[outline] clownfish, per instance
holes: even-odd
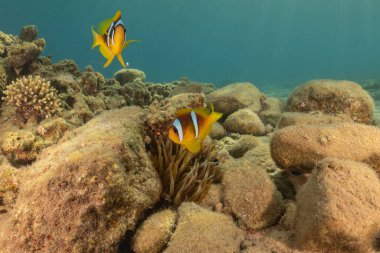
[[[110,65],[116,55],[123,68],[126,68],[126,66],[121,55],[121,53],[131,42],[140,42],[136,40],[126,40],[126,30],[123,23],[121,19],[121,12],[122,11],[118,10],[113,18],[104,21],[99,24],[98,32],[97,30],[96,32],[92,26],[91,28],[94,40],[93,42],[92,49],[99,45],[99,51],[107,60],[103,67],[105,68]]]
[[[212,125],[219,119],[222,117],[222,113],[215,112],[212,103],[211,106],[211,111],[205,107],[194,109],[182,109],[178,110],[176,114],[176,118],[173,122],[169,129],[169,138],[175,143],[183,145],[186,149],[192,153],[198,153],[201,149],[203,142],[212,129]]]

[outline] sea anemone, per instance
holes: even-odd
[[[58,96],[57,92],[54,88],[50,86],[50,82],[44,79],[39,76],[30,76],[26,77],[22,77],[17,79],[7,86],[4,92],[5,97],[2,99],[7,102],[7,105],[12,105],[17,107],[16,112],[26,120],[32,117],[35,117],[35,119],[40,120],[44,118],[48,118],[61,110],[61,101]]]
[[[174,143],[165,135],[151,134],[152,141],[151,146],[152,147],[151,154],[154,165],[160,176],[162,182],[163,188],[162,196],[165,201],[169,203],[177,206],[184,201],[199,201],[206,195],[211,184],[220,180],[220,171],[218,165],[217,154],[212,143],[208,141],[205,142],[201,151],[197,154],[192,154],[180,145]]]

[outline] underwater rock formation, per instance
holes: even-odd
[[[207,83],[200,83],[193,81],[190,80],[186,78],[182,78],[181,80],[175,83],[176,84],[170,94],[170,98],[171,97],[184,93],[201,93],[206,94],[206,95],[215,90],[215,86],[213,84]]]
[[[114,78],[121,84],[119,85],[123,85],[127,83],[140,81],[143,82],[146,80],[146,76],[144,72],[140,70],[136,69],[132,69],[128,68],[129,69],[122,69],[118,71],[114,74]]]
[[[29,26],[25,26],[21,29],[19,37],[22,41],[31,42],[37,39],[38,35],[38,31],[36,26],[34,25],[27,25]]]
[[[280,119],[283,112],[284,112],[285,108],[285,103],[283,100],[276,98],[271,97],[267,97],[262,99],[261,104],[261,111],[259,112],[259,116],[264,124],[265,125],[269,124],[273,127],[275,127]]]
[[[313,80],[297,88],[289,97],[287,103],[287,111],[300,112],[321,111],[325,113],[334,115],[339,114],[346,114],[354,121],[360,123],[371,124],[372,122],[374,110],[374,102],[370,95],[356,83],[349,81],[323,80]]]
[[[1,230],[0,235],[0,248],[6,252],[29,252],[34,251],[57,252],[80,252],[99,251],[116,252],[119,244],[128,230],[133,230],[144,211],[158,201],[161,191],[160,180],[145,151],[144,144],[141,134],[143,126],[143,110],[137,107],[128,107],[122,109],[106,112],[84,125],[65,135],[59,144],[46,148],[32,165],[20,171],[18,177],[22,185],[17,194],[17,202],[5,216],[0,215]],[[0,172],[5,168],[0,165]]]
[[[167,253],[176,253],[180,252],[185,253],[199,253],[203,252],[214,253],[223,253],[240,252],[240,244],[243,238],[241,232],[231,218],[223,214],[216,213],[201,207],[193,203],[184,203],[179,207],[178,214],[178,220],[173,235],[172,235],[167,248],[162,252]]]
[[[287,127],[275,132],[271,140],[271,152],[273,159],[279,167],[287,170],[294,171],[299,173],[310,172],[319,160],[328,157],[333,157],[352,160],[367,163],[375,169],[380,174],[380,140],[380,131],[377,127],[356,123],[340,123],[342,124],[320,125],[299,125]]]
[[[226,208],[231,210],[231,211],[238,220],[239,225],[254,229],[261,229],[275,224],[283,212],[283,202],[281,194],[277,190],[274,184],[267,173],[263,170],[252,167],[250,163],[241,163],[240,166],[227,170],[224,174],[222,182],[224,189],[224,197],[223,197]]]
[[[224,124],[225,129],[230,132],[242,134],[251,134],[257,136],[265,135],[265,127],[261,120],[256,113],[249,109],[241,109],[229,115],[225,121]]]
[[[4,92],[5,96],[3,99],[8,105],[17,106],[16,112],[25,120],[32,118],[39,120],[44,118],[48,118],[61,111],[61,101],[57,95],[56,90],[50,86],[50,82],[38,76],[29,76],[27,77],[19,78],[11,84],[7,86]]]
[[[367,165],[357,162],[332,158],[328,158],[319,162],[306,183],[297,196],[297,212],[295,222],[295,234],[297,243],[302,249],[313,250],[318,250],[324,252],[374,252],[373,246],[376,234],[380,229],[380,181],[378,175]]]
[[[227,133],[222,124],[218,122],[215,122],[212,127],[212,129],[210,133],[210,137],[213,139],[220,139],[226,136]]]
[[[177,213],[169,209],[165,209],[165,210],[155,213],[147,218],[143,223],[138,229],[134,236],[133,240],[132,247],[135,253],[157,253],[161,252],[164,247],[169,240],[175,227]]]
[[[214,103],[215,111],[222,112],[224,118],[240,109],[247,108],[251,109],[252,111],[257,112],[261,110],[261,105],[260,101],[262,96],[262,94],[253,84],[249,83],[234,83],[221,88],[216,90],[212,92],[207,95],[207,103]]]
[[[278,129],[280,129],[288,126],[305,124],[306,125],[315,125],[332,124],[346,122],[352,122],[352,120],[348,115],[342,114],[336,116],[332,115],[327,115],[320,112],[310,112],[306,113],[294,112],[284,112],[281,117],[276,127]]]

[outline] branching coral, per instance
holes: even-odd
[[[34,116],[38,120],[50,117],[61,110],[61,101],[58,96],[56,90],[50,86],[50,82],[44,79],[39,76],[28,76],[19,78],[11,84],[7,86],[4,92],[5,96],[3,99],[7,102],[8,105],[13,105],[17,107],[17,113],[21,116],[26,120]]]
[[[211,184],[220,179],[220,171],[218,165],[218,161],[216,157],[216,152],[211,142],[205,142],[202,151],[195,155],[189,152],[180,145],[173,143],[166,135],[157,135],[151,134],[153,141],[152,146],[153,148],[151,152],[153,161],[162,181],[163,189],[162,195],[165,201],[177,205],[184,201],[197,201],[201,199],[206,195]]]

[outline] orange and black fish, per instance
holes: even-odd
[[[126,66],[121,55],[121,53],[131,42],[140,42],[136,40],[126,40],[126,30],[124,25],[121,19],[121,12],[122,11],[118,10],[113,18],[104,21],[99,24],[98,31],[95,31],[93,27],[91,28],[94,39],[93,43],[92,48],[99,46],[99,51],[107,60],[103,67],[108,67],[116,55],[123,68],[126,68]]]
[[[205,107],[194,109],[181,109],[176,113],[177,117],[173,122],[169,130],[169,138],[175,143],[183,145],[186,149],[192,153],[198,153],[201,149],[203,143],[205,139],[210,132],[214,123],[222,117],[222,113],[215,112],[212,103],[211,106],[211,111]]]

